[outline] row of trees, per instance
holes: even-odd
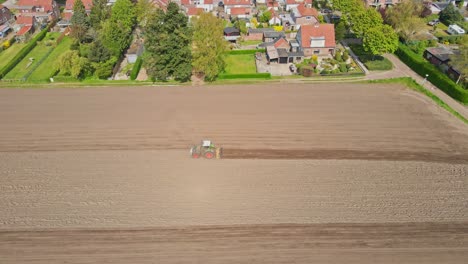
[[[71,19],[71,35],[74,40],[71,50],[63,54],[59,59],[57,66],[60,75],[69,76],[76,78],[84,78],[92,76],[103,79],[112,75],[112,70],[121,54],[129,45],[131,41],[132,33],[137,21],[136,11],[137,7],[129,0],[117,0],[115,4],[111,7],[107,5],[107,0],[93,0],[93,6],[89,15],[87,14],[84,6],[82,0],[76,0],[73,9],[74,13]]]
[[[380,55],[384,53],[394,53],[398,47],[398,36],[391,26],[383,24],[382,16],[374,9],[365,7],[363,1],[359,0],[333,0],[333,6],[342,12],[342,22],[346,28],[352,30],[356,37],[363,39],[363,45],[365,50],[372,53],[374,55]],[[339,34],[341,35],[343,26],[338,24],[337,26]]]
[[[225,69],[224,55],[227,49],[227,44],[223,37],[223,22],[209,13],[201,13],[198,18],[194,18],[189,22],[187,16],[181,12],[177,4],[170,2],[166,11],[159,9],[149,15],[145,28],[145,47],[147,52],[145,58],[145,63],[148,74],[153,80],[160,80],[165,81],[171,78],[180,81],[189,81],[193,73],[204,77],[205,80],[212,81]]]

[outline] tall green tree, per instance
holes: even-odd
[[[441,22],[447,25],[455,24],[459,23],[463,21],[463,17],[456,7],[454,5],[450,4],[445,8],[445,9],[440,12],[439,17],[439,18]]]
[[[375,9],[370,8],[368,9],[361,9],[350,14],[351,23],[352,23],[351,27],[353,31],[359,38],[363,37],[366,32],[371,28],[378,27],[383,24],[383,20],[381,16]]]
[[[170,1],[167,7],[167,12],[159,9],[149,18],[145,31],[146,33],[145,46],[147,53],[145,60],[145,64],[149,75],[153,80],[167,80],[170,76],[179,81],[186,81],[190,80],[192,72],[192,57],[190,48],[192,36],[191,30],[188,26],[188,19],[185,14],[181,13],[178,5]]]
[[[336,24],[335,25],[335,38],[336,42],[339,42],[344,39],[346,32],[346,28],[344,22],[341,21]]]
[[[240,20],[236,20],[233,25],[236,28],[243,34],[247,34],[247,28],[246,21],[242,19]],[[222,25],[222,22],[218,22],[221,23]]]
[[[374,27],[368,30],[363,39],[363,45],[365,50],[370,52],[374,55],[381,55],[385,53],[392,53],[396,51],[398,47],[398,37],[392,27],[388,25],[382,25],[379,27]]]
[[[459,83],[459,81],[463,78],[467,78],[468,76],[468,36],[466,35],[465,34],[463,44],[459,46],[459,54],[455,54],[450,56],[450,64],[459,71],[461,75],[460,76],[456,82]]]
[[[90,25],[89,19],[86,13],[86,11],[82,1],[80,0],[76,0],[73,7],[73,14],[70,21],[71,25],[71,36],[81,42],[83,41],[86,35],[88,29]]]
[[[110,18],[101,23],[100,39],[102,43],[113,55],[118,57],[129,45],[131,41],[133,27],[135,26],[136,20],[136,16],[134,4],[129,0],[117,0],[111,10],[111,14]]]
[[[400,37],[406,41],[406,42],[414,40],[419,32],[425,28],[425,24],[424,20],[420,17],[422,10],[422,4],[415,0],[404,0],[402,2],[387,10],[385,18],[386,22],[392,26]]]
[[[135,6],[135,12],[137,16],[136,19],[138,24],[144,27],[152,13],[156,12],[156,8],[155,6],[151,0],[138,0],[138,1]]]
[[[105,21],[106,20],[110,17],[110,8],[107,4],[107,0],[93,0],[93,5],[89,16],[90,20],[90,26],[97,30],[100,29],[101,22]]]
[[[198,73],[202,73],[207,81],[213,81],[225,68],[225,53],[227,49],[227,45],[223,35],[223,25],[219,19],[208,13],[203,13],[197,18],[192,18],[193,36],[192,51],[193,61],[192,63],[194,71]]]

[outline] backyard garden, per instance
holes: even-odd
[[[349,45],[351,49],[359,59],[365,66],[369,71],[380,71],[391,70],[393,67],[392,63],[389,60],[382,56],[378,55],[373,55],[369,52],[365,51],[362,45],[355,44],[351,44]]]
[[[363,74],[362,70],[355,63],[346,50],[337,49],[333,58],[320,58],[316,55],[313,55],[310,59],[306,59],[296,65],[298,73],[306,77],[310,77],[317,74],[324,75],[330,74],[343,75],[348,75]]]

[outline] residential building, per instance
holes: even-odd
[[[312,8],[312,0],[286,0],[284,6],[285,4],[285,10],[288,11],[292,10],[292,9],[296,8],[300,5],[305,5],[305,7]]]
[[[247,40],[262,40],[263,38],[264,32],[271,32],[276,31],[272,28],[258,28],[254,29],[252,28],[248,28],[247,36],[244,36],[244,39]]]
[[[26,16],[34,16],[39,23],[43,23],[51,21],[60,18],[60,12],[59,7],[54,0],[18,0],[17,4],[17,8],[20,14]]]
[[[243,7],[235,7],[230,9],[230,16],[233,18],[245,18],[250,19],[252,16],[251,11],[252,11],[250,7],[247,8]]]
[[[14,20],[14,16],[13,15],[8,8],[2,5],[0,5],[0,37],[5,37],[11,29],[10,25],[10,21]]]
[[[299,46],[295,40],[288,41],[283,37],[277,39],[273,42],[266,44],[266,55],[268,62],[276,62],[281,64],[292,63],[298,62],[302,60],[305,54],[300,50]]]
[[[210,12],[213,11],[214,7],[214,1],[212,0],[181,0],[180,3],[181,6],[185,8],[186,11],[189,8],[197,8],[202,9],[206,12]]]
[[[295,23],[296,27],[296,29],[300,28],[303,25],[311,25],[319,23],[318,17],[319,13],[318,12],[315,8],[311,8],[307,7],[303,4],[299,4],[296,8],[292,9],[292,11],[291,15]]]
[[[251,0],[224,0],[224,8],[225,13],[230,15],[231,13],[231,9],[236,8],[248,8],[250,9],[252,5]]]
[[[238,38],[240,38],[241,35],[239,29],[238,29],[234,27],[226,27],[224,30],[224,36],[225,40],[232,42],[236,42]]]
[[[316,24],[314,25],[305,25],[301,26],[296,36],[296,41],[300,44],[305,57],[309,57],[313,55],[325,55],[334,54],[336,46],[335,39],[335,33],[333,24]]]

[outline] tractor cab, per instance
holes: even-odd
[[[210,140],[202,140],[200,145],[196,146],[192,146],[191,150],[190,151],[192,158],[198,158],[203,157],[209,159],[216,158],[220,158],[222,149],[215,146],[213,142]]]

